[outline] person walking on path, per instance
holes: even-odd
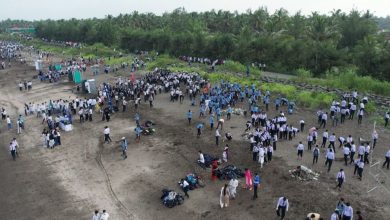
[[[340,169],[340,170],[337,175],[336,180],[338,183],[336,187],[338,187],[339,190],[341,190],[342,185],[345,181],[345,174],[343,169]]]
[[[11,142],[9,146],[9,149],[13,160],[15,161],[16,159],[16,146]]]
[[[313,150],[313,164],[318,163],[318,158],[320,154],[320,150],[317,144]]]
[[[257,172],[256,174],[255,172],[255,176],[253,182],[254,193],[253,198],[254,200],[258,198],[258,193],[257,195],[258,188],[260,185],[260,177]]]
[[[216,146],[220,145],[219,144],[219,140],[220,136],[221,136],[219,131],[217,127],[215,133],[216,142]]]
[[[229,186],[230,197],[233,199],[235,199],[236,195],[236,190],[238,186],[239,183],[236,177],[233,177],[230,181],[228,186]]]
[[[104,135],[104,143],[110,143],[112,141],[110,137],[110,129],[107,125],[106,127],[105,125],[103,133]]]
[[[389,169],[390,163],[390,151],[389,149],[385,155],[385,162],[384,162],[382,167],[383,167],[384,169],[385,165],[387,165],[387,169]]]
[[[191,110],[188,110],[187,115],[188,124],[191,124],[192,115],[193,115]]]
[[[229,191],[228,184],[226,184],[221,188],[220,197],[220,204],[221,208],[228,207],[229,205],[230,192]]]
[[[252,176],[250,170],[247,168],[245,168],[245,175],[246,185],[246,189],[252,190],[252,184],[253,186],[252,181]]]
[[[128,143],[127,139],[124,137],[122,137],[121,142],[122,155],[123,159],[127,159],[127,155]]]
[[[281,220],[283,220],[284,219],[287,211],[288,211],[289,203],[288,199],[285,197],[280,197],[277,202],[276,211],[278,218],[279,216]]]
[[[332,148],[328,149],[328,151],[326,155],[326,159],[325,166],[328,165],[328,167],[327,171],[329,172],[331,168],[333,161],[335,157],[333,150],[331,149]]]

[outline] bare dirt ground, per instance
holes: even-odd
[[[350,202],[355,210],[361,210],[366,219],[386,220],[390,214],[390,194],[380,188],[368,193],[374,182],[369,175],[369,164],[365,168],[362,182],[353,177],[353,166],[345,167],[340,160],[335,162],[330,173],[326,173],[324,154],[322,154],[317,165],[311,166],[311,152],[305,151],[303,161],[297,161],[295,146],[299,141],[306,142],[306,132],[300,134],[292,141],[280,141],[272,162],[261,169],[257,163],[252,162],[248,143],[241,138],[247,120],[242,116],[234,115],[230,121],[226,121],[223,130],[233,132],[233,141],[229,142],[230,148],[230,164],[260,172],[262,180],[258,200],[251,200],[253,192],[242,189],[239,185],[237,198],[231,201],[229,209],[219,209],[219,192],[225,181],[210,181],[210,170],[201,170],[195,162],[198,156],[198,150],[218,156],[222,154],[224,143],[217,148],[214,143],[214,131],[206,129],[200,138],[196,137],[195,125],[199,120],[207,123],[207,119],[198,119],[195,115],[193,125],[187,125],[185,112],[191,109],[198,115],[198,107],[191,107],[188,99],[182,104],[170,102],[166,93],[157,96],[154,109],[150,109],[146,103],[141,106],[141,121],[152,120],[156,122],[156,133],[152,136],[143,136],[140,143],[135,143],[134,126],[134,110],[132,106],[128,112],[114,114],[110,123],[102,122],[98,114],[94,114],[94,121],[81,124],[74,122],[74,131],[61,133],[62,146],[49,150],[41,146],[40,135],[44,127],[36,116],[28,116],[26,120],[26,130],[18,136],[15,129],[7,132],[5,121],[1,121],[0,134],[1,145],[0,156],[1,161],[0,174],[3,178],[0,182],[0,207],[1,219],[89,219],[94,209],[106,209],[113,219],[276,219],[275,209],[278,196],[287,196],[290,201],[290,208],[286,219],[303,219],[308,212],[319,212],[326,220],[331,215],[339,198],[343,197]],[[24,102],[42,102],[50,99],[73,98],[78,95],[72,93],[73,83],[58,83],[52,84],[33,81],[33,89],[29,92],[19,92],[17,86],[18,80],[31,79],[36,71],[31,67],[14,63],[12,69],[0,70],[0,106],[6,108],[15,122],[17,114],[22,113]],[[177,182],[189,172],[197,172],[205,178],[206,186],[189,192],[190,198],[185,200],[184,204],[171,209],[165,207],[160,203],[161,189],[168,188],[180,191]],[[365,117],[363,125],[358,126],[356,119],[336,128],[328,127],[329,131],[344,136],[351,134],[356,139],[360,137],[369,138],[373,127],[372,121]],[[291,178],[288,171],[301,163],[321,173],[319,181],[301,182]],[[102,130],[105,125],[111,127],[112,138],[115,142],[125,135],[129,140],[128,159],[122,161],[119,143],[103,144]],[[288,118],[289,122],[297,127],[299,119],[305,119],[307,129],[317,125],[314,111],[299,109]],[[390,138],[389,131],[378,127],[379,139],[378,144],[373,154],[375,159],[383,161],[383,155],[389,147]],[[21,147],[19,157],[15,163],[8,152],[8,144],[12,137],[16,137]],[[335,189],[338,168],[345,168],[347,176],[346,182],[341,192]],[[99,75],[96,79],[100,82],[113,79],[113,75]],[[268,113],[269,117],[273,117],[276,113],[272,107]],[[390,179],[386,179],[385,186],[390,189]],[[337,159],[342,158],[342,153],[338,150]],[[371,167],[371,173],[377,172]],[[88,79],[93,74],[87,73]]]

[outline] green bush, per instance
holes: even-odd
[[[337,97],[334,93],[325,93],[306,91],[299,91],[294,98],[297,104],[308,108],[312,108],[312,109],[321,107],[324,108],[324,107],[328,107],[331,102]]]
[[[363,77],[358,75],[354,69],[347,69],[338,73],[327,73],[324,78],[309,78],[303,77],[308,74],[303,70],[297,70],[297,76],[296,81],[302,82],[303,81],[311,84],[315,84],[325,86],[332,88],[340,89],[348,91],[357,89],[356,90],[362,93],[371,93],[383,95],[390,96],[390,82],[386,82],[377,80],[369,76],[365,76]],[[299,73],[301,76],[300,78]]]
[[[296,87],[290,85],[286,85],[278,83],[262,83],[260,87],[263,91],[270,91],[271,93],[275,93],[280,94],[284,96],[289,99],[293,98],[297,90],[296,91]]]
[[[296,69],[295,75],[296,73],[297,79],[298,81],[303,82],[307,82],[307,80],[310,80],[313,76],[313,74],[309,71],[305,69],[301,68],[297,70]]]

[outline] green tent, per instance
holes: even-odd
[[[73,72],[73,80],[76,84],[81,83],[83,79],[82,80],[82,75],[80,71],[77,70]]]

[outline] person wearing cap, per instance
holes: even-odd
[[[280,197],[278,200],[276,209],[277,215],[282,220],[284,219],[287,211],[288,211],[289,203],[287,198],[285,197]]]
[[[128,144],[127,139],[124,137],[122,137],[121,142],[121,146],[123,159],[126,159],[127,158],[127,154]]]

